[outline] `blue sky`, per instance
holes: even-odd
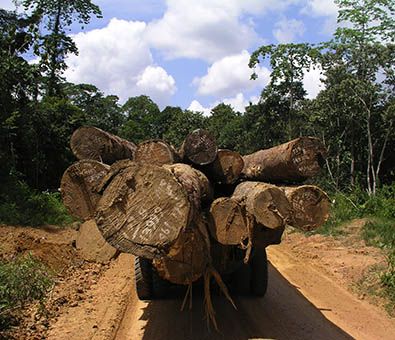
[[[68,80],[77,83],[93,83],[105,93],[119,95],[121,103],[131,96],[147,94],[163,109],[166,105],[178,106],[208,113],[211,108],[221,102],[229,103],[237,110],[242,111],[249,101],[255,102],[270,78],[270,71],[264,63],[258,70],[259,77],[257,81],[248,80],[251,72],[247,65],[250,53],[262,44],[296,42],[317,42],[329,39],[336,26],[337,8],[332,0],[160,0],[96,0],[103,13],[103,19],[95,19],[82,31],[78,25],[73,26],[71,32],[79,49],[79,55],[66,58],[69,67],[65,74]],[[310,97],[314,97],[320,88],[319,70],[313,70],[305,75],[305,85]],[[0,7],[8,9],[14,8],[11,0],[0,0]]]

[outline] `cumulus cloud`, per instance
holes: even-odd
[[[324,85],[321,81],[321,79],[324,79],[324,75],[322,74],[322,70],[319,66],[314,69],[312,68],[304,74],[303,85],[304,87],[307,92],[307,97],[311,99],[315,98],[320,91],[324,89]]]
[[[295,19],[291,19],[283,18],[275,24],[275,28],[273,32],[274,37],[278,40],[279,43],[287,43],[294,42],[295,38],[303,36],[305,29],[303,22]]]
[[[95,85],[106,93],[118,95],[123,102],[129,97],[144,94],[151,96],[161,106],[167,105],[170,97],[176,90],[174,79],[162,68],[153,65],[153,58],[144,35],[147,26],[144,22],[128,21],[113,18],[106,27],[76,34],[73,38],[79,50],[79,56],[69,55],[66,61],[69,67],[64,74],[68,81],[79,83],[90,83]]]
[[[205,107],[197,100],[193,100],[190,105],[188,109],[192,111],[203,112],[204,115],[209,116],[213,108],[222,103],[229,105],[236,111],[241,113],[245,112],[245,107],[247,107],[250,103],[255,104],[258,102],[259,98],[258,96],[251,96],[248,100],[243,93],[237,93],[234,97],[226,98],[216,101]]]
[[[205,116],[209,116],[211,111],[211,108],[209,107],[204,107],[199,101],[195,100],[193,100],[190,105],[189,104],[188,110],[198,112],[202,112]]]
[[[274,0],[202,0],[193,2],[185,0],[167,0],[167,9],[163,17],[150,23],[147,30],[150,43],[168,58],[186,57],[202,59],[211,62],[249,47],[254,43],[260,41],[254,27],[253,16],[261,15],[271,10],[282,10],[296,0],[289,0],[282,1]]]
[[[330,35],[336,30],[337,22],[338,8],[334,1],[335,0],[308,0],[306,4],[302,9],[301,13],[314,17],[325,17],[323,25],[322,33]]]
[[[252,71],[248,66],[250,55],[245,49],[241,53],[225,57],[215,62],[209,67],[206,75],[202,77],[198,77],[194,79],[193,83],[197,88],[197,93],[201,95],[226,96],[233,96],[242,91],[250,90],[257,87],[262,88],[268,84],[270,77],[270,72],[267,68],[258,66],[255,71],[258,75],[258,79],[254,81],[250,79]]]

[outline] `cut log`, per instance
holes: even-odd
[[[217,157],[215,158],[214,162],[208,165],[204,168],[205,172],[215,181],[222,184],[232,184],[236,182],[239,178],[244,166],[244,162],[243,159],[239,153],[234,151],[224,149],[220,149],[217,153]]]
[[[81,160],[84,159],[90,159],[99,161],[107,164],[111,164],[118,160],[127,159],[133,159],[136,148],[136,145],[133,143],[94,127],[81,127],[73,133],[70,141],[70,145],[73,152],[76,157]]]
[[[83,160],[75,163],[66,170],[61,180],[61,185],[60,187],[62,199],[65,206],[72,215],[83,220],[89,219],[93,218],[97,204],[101,197],[98,187],[99,184],[107,174],[110,168],[108,165],[92,160]]]
[[[188,163],[192,163],[198,165],[205,165],[211,163],[215,160],[218,150],[215,138],[211,133],[205,130],[201,129],[197,129],[189,134],[184,141],[180,149],[180,155],[183,160]]]
[[[282,187],[291,205],[293,212],[293,226],[305,231],[309,231],[317,228],[326,222],[329,217],[330,204],[330,200],[326,193],[316,186],[310,185],[302,185],[304,186],[292,187]]]
[[[211,203],[213,196],[213,190],[209,181],[205,175],[201,171],[197,170],[186,164],[179,163],[171,165],[164,165],[164,167],[173,173],[187,191],[189,197],[193,200],[195,207],[199,210],[202,203]]]
[[[162,140],[148,140],[138,144],[138,145],[134,155],[134,160],[139,162],[157,165],[171,164],[175,163],[180,159],[173,147],[166,142]]]
[[[266,181],[271,182],[286,182],[303,181],[317,174],[323,165],[326,154],[326,150],[323,144],[318,138],[310,137],[302,137],[266,150],[261,150],[249,155],[243,157],[244,162],[243,177],[250,180]]]
[[[209,260],[208,250],[204,238],[199,229],[195,224],[192,227],[184,231],[177,240],[171,247],[167,255],[161,258],[154,259],[153,264],[161,277],[173,283],[185,285],[192,283],[201,277],[207,267]],[[195,223],[204,223],[203,220],[198,218]]]
[[[178,238],[188,227],[192,219],[197,215],[200,205],[202,189],[193,169],[187,165],[183,165],[183,170],[188,169],[187,171],[181,171],[177,164],[166,166],[176,170],[172,171],[168,168],[160,167],[153,165],[130,162],[128,167],[124,161],[124,168],[114,165],[117,169],[111,181],[104,190],[103,195],[98,205],[95,219],[105,239],[113,246],[121,251],[148,258],[160,257],[167,253],[169,249]]]
[[[245,212],[240,204],[235,199],[226,197],[217,198],[211,205],[210,210],[210,218],[209,229],[213,238],[223,245],[239,245],[248,237],[249,233]]]
[[[283,191],[279,188],[270,184],[258,182],[243,182],[237,186],[232,196],[238,203],[245,207],[248,214],[254,218],[256,222],[272,229],[281,227],[291,222],[292,218],[291,206]]]

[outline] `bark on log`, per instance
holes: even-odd
[[[291,205],[293,212],[293,226],[306,231],[312,230],[317,228],[326,222],[329,217],[330,204],[330,200],[326,193],[316,186],[310,185],[302,185],[304,186],[292,187],[282,187]]]
[[[283,191],[279,188],[270,184],[258,182],[243,182],[237,186],[233,195],[232,198],[238,201],[238,203],[244,206],[248,214],[254,217],[256,222],[272,229],[280,227],[290,223],[292,218],[291,206]]]
[[[284,144],[279,145],[269,149],[261,150],[249,155],[243,157],[244,162],[243,177],[250,180],[254,180],[274,182],[283,182],[302,181],[317,174],[324,162],[324,158],[326,154],[326,150],[320,139],[313,137],[301,137]]]
[[[117,163],[113,165],[116,169],[110,184],[106,187],[98,205],[95,217],[97,224],[107,242],[121,251],[148,258],[160,257],[167,253],[169,249],[183,232],[188,228],[191,221],[197,214],[200,205],[202,190],[194,170],[185,164],[182,172],[176,164],[167,167],[179,169],[173,172],[169,168],[159,167],[154,165],[129,162],[123,162],[121,167]]]
[[[240,176],[244,166],[244,161],[240,154],[237,152],[225,149],[219,149],[217,153],[217,157],[215,158],[214,162],[208,165],[204,168],[205,172],[215,181],[222,184],[232,184],[236,182]]]
[[[61,185],[60,187],[62,199],[65,206],[72,215],[83,220],[85,220],[93,218],[97,204],[101,197],[98,187],[99,184],[107,174],[110,168],[108,165],[92,160],[84,160],[76,162],[65,171],[61,180]]]
[[[81,127],[73,133],[70,141],[70,145],[73,152],[76,157],[81,160],[84,159],[90,159],[99,161],[107,164],[111,164],[118,160],[125,159],[133,159],[136,148],[136,145],[133,143],[94,127]]]
[[[137,148],[134,155],[134,160],[144,163],[157,165],[172,164],[178,162],[179,157],[173,147],[166,142],[162,140],[147,140],[137,145]]]
[[[210,214],[209,229],[213,238],[223,245],[239,245],[248,237],[249,233],[245,212],[240,204],[235,199],[226,197],[222,197],[215,200],[210,207]]]
[[[215,160],[218,150],[217,146],[216,141],[213,135],[207,131],[202,129],[197,129],[189,134],[184,141],[180,149],[180,155],[183,160],[188,163],[192,163],[198,165],[205,165],[211,163]]]
[[[205,270],[209,261],[209,256],[207,246],[199,227],[194,224],[192,227],[184,231],[171,247],[167,255],[153,260],[153,264],[161,277],[173,283],[186,285],[195,281],[201,277]],[[199,218],[194,223],[204,223],[203,219]]]

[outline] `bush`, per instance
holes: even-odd
[[[341,225],[347,222],[357,218],[383,219],[388,220],[395,219],[395,183],[390,186],[384,186],[378,190],[376,195],[369,196],[366,191],[359,188],[356,189],[351,192],[337,192],[330,194],[330,196],[333,202],[331,209],[331,214],[330,219],[324,225],[315,232],[334,235],[342,232]]]
[[[14,177],[11,177],[4,181],[0,193],[0,223],[12,224],[36,226],[46,224],[63,225],[73,222],[72,218],[67,212],[61,201],[59,193],[39,192],[33,190],[25,183]]]
[[[12,314],[14,309],[23,307],[27,303],[36,300],[42,301],[46,293],[53,284],[52,277],[47,268],[30,254],[26,256],[18,256],[15,260],[7,262],[0,262],[0,325],[3,329],[7,325],[7,321]]]

